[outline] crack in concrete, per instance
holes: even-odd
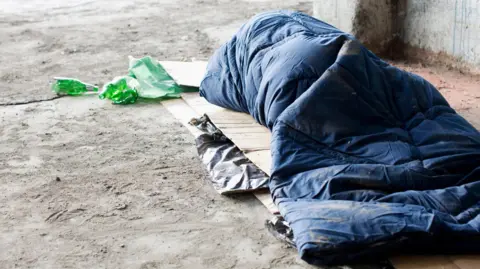
[[[4,103],[0,103],[0,106],[9,106],[24,105],[33,103],[37,103],[49,101],[55,100],[66,96],[62,95],[59,95],[57,96],[51,97],[51,98],[36,100],[23,101],[15,102]]]

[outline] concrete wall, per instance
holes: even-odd
[[[428,0],[408,0],[406,7],[406,14],[402,38],[404,42],[410,45],[430,50],[436,52],[445,52],[479,68],[480,66],[480,0],[442,0],[438,1]]]
[[[336,26],[342,30],[353,34],[374,52],[379,53],[388,48],[390,42],[397,37],[406,44],[415,47],[438,53],[442,52],[480,70],[480,0],[314,0],[314,16]]]
[[[315,17],[333,25],[345,32],[351,33],[364,43],[368,48],[378,53],[382,53],[388,46],[396,31],[395,18],[395,0],[315,0],[313,11]]]
[[[358,4],[359,0],[318,0],[313,2],[313,16],[321,20],[333,25],[343,31],[350,33],[352,33],[353,29],[353,21],[355,16],[356,8]]]

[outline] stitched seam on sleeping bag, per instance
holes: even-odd
[[[308,81],[310,82],[307,88],[308,88],[319,78],[316,76],[314,77],[310,76],[307,76],[303,77],[299,77],[289,78],[286,82],[282,84],[280,88],[283,88],[287,86],[292,83],[297,84],[297,85],[304,81]],[[272,106],[275,102],[272,101],[277,100],[278,96],[283,93],[283,90],[281,90],[275,89],[275,93],[273,95],[270,99],[272,100],[271,102],[269,102],[268,110],[264,111],[265,115],[265,120],[269,117]],[[296,98],[293,100],[299,99],[297,98],[306,92],[304,90],[299,96],[298,93],[298,88],[296,88],[295,94],[294,98]],[[288,106],[284,107],[283,111],[282,112],[278,113],[277,118],[293,103],[292,101]],[[254,106],[259,107],[259,101],[260,101],[257,97],[257,99]],[[273,123],[272,127],[272,129],[275,124],[276,118]],[[263,99],[262,102],[264,101]]]
[[[374,106],[365,98],[359,94],[355,87],[351,87],[356,90],[355,91],[356,95],[358,98],[362,99],[362,101],[369,105],[370,108],[374,110],[377,114],[382,116],[390,125],[389,127],[401,127],[395,124],[400,121],[393,116],[393,120],[397,121],[393,123],[391,123],[392,118],[386,117],[385,117],[384,113],[380,113],[377,109],[376,106]],[[340,69],[341,67],[344,72],[349,75],[349,77],[353,79],[356,84],[355,86],[358,85],[364,89],[365,91],[369,92],[367,88],[361,83],[359,81],[349,70],[337,61],[333,65],[337,64]],[[402,142],[407,142],[408,144],[408,141],[404,141]],[[332,65],[331,69],[334,66]],[[348,81],[350,80],[346,80],[344,81]]]
[[[251,62],[252,62],[252,58],[255,58],[258,53],[263,50],[269,48],[276,47],[279,43],[283,44],[287,40],[297,36],[297,35],[306,31],[303,30],[299,31],[287,36],[286,36],[282,39],[271,43],[265,44],[262,46],[257,48],[253,51],[250,53],[249,48],[249,43],[250,43],[252,39],[250,36],[252,32],[252,28],[258,27],[255,25],[250,25],[250,27],[248,28],[246,37],[241,40],[242,46],[244,50],[245,51],[249,52],[245,55],[249,57],[247,60],[248,66],[243,66],[242,70],[246,70],[249,67]],[[279,12],[276,14],[280,15],[291,22],[295,22],[298,23],[298,21],[294,20],[291,16],[283,12]],[[245,41],[249,41],[250,42],[245,42]],[[287,23],[286,21],[285,24]]]
[[[252,61],[252,58],[255,58],[258,53],[266,49],[270,50],[285,43],[293,38],[298,36],[307,34],[310,36],[318,37],[322,37],[349,36],[343,33],[338,33],[333,31],[327,32],[329,33],[318,34],[312,29],[305,25],[302,21],[297,19],[298,14],[293,12],[291,16],[282,12],[277,13],[280,14],[290,21],[299,24],[309,31],[301,30],[283,38],[283,39],[277,41],[272,43],[266,44],[260,47],[255,49],[254,51],[250,53],[249,59],[247,60],[248,66],[249,66]],[[243,47],[247,52],[248,50],[247,42],[243,42]],[[253,26],[248,29],[248,33],[250,34]],[[249,67],[244,65],[244,69]],[[252,39],[249,37],[244,39]],[[241,40],[244,41],[246,40]]]
[[[209,78],[214,78],[220,81],[221,77],[219,73],[220,72],[208,72],[208,74],[206,74],[203,80],[207,80]],[[228,78],[228,83],[234,86],[235,88],[235,92],[237,96],[238,97],[239,91],[237,90],[237,86],[232,82],[232,78],[230,73],[229,71]],[[243,98],[235,98],[240,102],[241,102],[241,107],[247,107],[242,103],[244,103]],[[225,107],[218,104],[215,105],[234,110],[237,110],[230,107]],[[200,96],[202,97],[206,97],[202,94],[202,90],[200,90]],[[242,109],[238,111],[241,111],[246,113],[250,112],[248,111],[249,110],[245,111]]]
[[[310,32],[315,33],[315,31],[303,23],[303,22],[299,17],[299,13],[292,13],[292,15],[290,15],[291,18],[298,23],[310,31]],[[333,31],[333,30],[329,32],[324,34],[319,34],[315,36],[324,36],[330,34],[335,33],[337,33]],[[330,25],[332,28],[334,27]]]
[[[335,71],[331,70],[335,68],[335,64],[337,64],[337,68],[342,68],[342,69],[345,73],[349,75],[350,76],[348,77],[353,79],[356,85],[354,85],[354,87],[358,85],[363,88],[365,88],[351,73],[350,71],[337,62],[336,62],[324,73],[329,72],[333,72]],[[370,163],[383,164],[383,163],[376,162],[366,157],[362,157],[351,155],[345,152],[334,149],[329,146],[326,147],[329,148],[329,149],[344,155],[353,157],[359,160],[361,159],[369,161]],[[379,113],[374,106],[370,106],[372,105],[366,101],[361,95],[357,94],[356,96],[371,107],[376,113],[383,116],[383,114]],[[295,130],[297,130],[292,126],[291,126],[284,122],[284,124]],[[391,124],[391,127],[398,127],[395,125]],[[409,141],[405,141],[399,140],[406,143],[409,143]],[[311,139],[319,143],[321,143],[320,142],[314,139]],[[308,137],[308,135],[302,132],[302,134],[303,134]],[[390,149],[391,149],[391,145],[389,144]],[[391,151],[393,155],[393,151],[391,150]],[[339,74],[337,70],[337,74]],[[355,87],[351,88],[355,89]]]
[[[247,59],[248,66],[244,66],[243,69],[246,70],[250,69],[250,65],[253,61],[252,59],[256,57],[258,53],[262,52],[262,51],[266,50],[265,54],[266,53],[270,50],[271,50],[279,46],[284,44],[294,38],[305,33],[305,31],[300,31],[285,37],[282,39],[273,43],[270,43],[256,48],[252,53],[251,51],[249,59]],[[245,44],[244,48],[247,49],[247,47]]]
[[[349,160],[355,161],[355,163],[346,162],[341,164],[381,164],[367,158],[355,156],[338,150],[330,147],[329,146],[314,139],[313,139],[308,135],[290,125],[282,120],[277,120],[274,126],[280,123],[289,129],[289,131],[285,133],[296,141],[294,142],[298,143],[306,147],[314,150],[331,156],[335,158],[344,161]],[[297,135],[301,135],[303,139],[316,143],[324,147],[320,149],[313,147],[294,139]]]
[[[403,122],[397,118],[393,114],[392,117],[394,118],[387,117],[386,119],[384,114],[379,112],[376,107],[371,105],[361,94],[359,94],[355,87],[351,87],[356,90],[354,91],[358,94],[355,95],[370,106],[369,107],[373,109],[376,113],[380,115],[392,126],[389,127],[399,127],[403,129],[407,133],[409,138],[408,141],[401,139],[397,136],[397,140],[407,144],[411,147],[414,147],[419,154],[415,154],[410,148],[411,153],[416,156],[418,156],[418,160],[421,162],[423,167],[425,166],[423,162],[423,157],[420,153],[412,138],[410,131],[405,129],[401,126],[396,125]],[[345,71],[347,75],[355,81],[357,85],[358,85],[367,91],[369,90],[361,83],[359,81],[355,75],[350,72],[347,68],[337,61],[338,67]],[[396,152],[392,147],[392,145],[389,141],[388,145],[391,153],[393,157],[393,159],[397,159]],[[392,123],[391,120],[396,121]]]

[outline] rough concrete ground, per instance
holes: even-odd
[[[220,40],[224,40],[241,22],[262,10],[288,8],[310,12],[311,2],[265,0],[261,1],[193,0],[174,1],[158,0],[116,1],[62,0],[0,1],[0,77],[2,88],[0,95],[0,268],[311,268],[296,258],[296,253],[271,237],[262,225],[270,215],[266,209],[250,195],[222,196],[215,193],[199,160],[190,134],[158,103],[140,103],[129,106],[114,106],[93,96],[40,101],[53,98],[47,83],[53,76],[69,76],[100,84],[126,72],[128,63],[127,56],[151,55],[159,59],[179,60],[192,58],[207,59]],[[412,70],[435,80],[456,107],[479,126],[478,89],[478,79],[453,72],[405,65]]]
[[[48,83],[53,76],[70,76],[94,83],[105,82],[128,71],[128,55],[138,56],[151,55],[159,59],[179,60],[192,58],[207,59],[218,43],[206,35],[217,32],[215,27],[228,25],[245,19],[260,11],[279,7],[301,9],[311,6],[284,0],[281,5],[272,1],[155,1],[89,1],[85,0],[15,1],[0,2],[0,79],[2,86],[0,93],[0,209],[0,268],[303,268],[308,267],[296,259],[296,252],[286,247],[268,234],[263,225],[270,214],[252,195],[228,197],[218,195],[207,181],[205,170],[198,159],[191,134],[157,102],[136,104],[131,106],[114,106],[93,96],[73,98],[69,97],[21,105],[13,105],[52,98]]]

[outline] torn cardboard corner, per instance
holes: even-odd
[[[205,74],[208,62],[202,61],[185,62],[173,61],[158,61],[162,66],[175,81],[178,84],[182,86],[193,87],[200,87],[200,84]]]

